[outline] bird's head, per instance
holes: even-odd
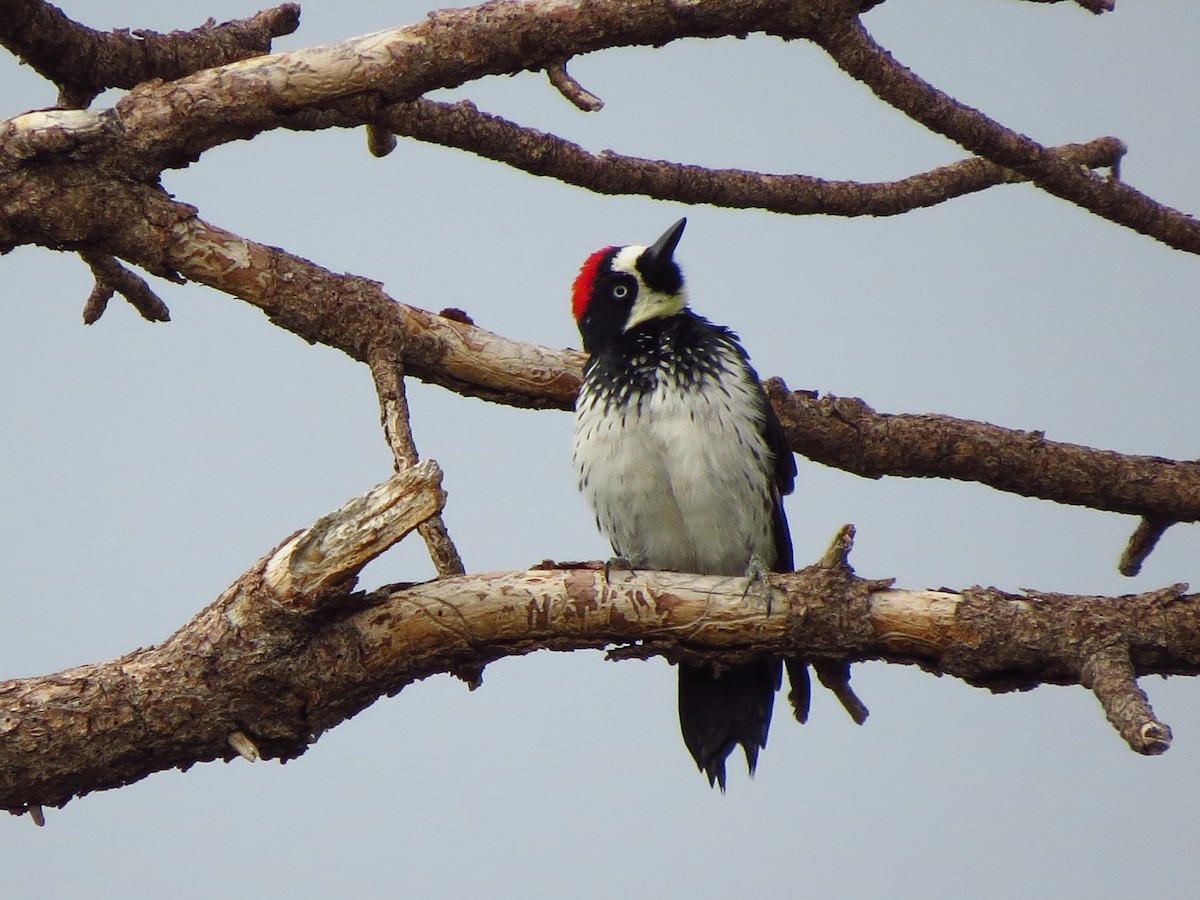
[[[672,256],[686,224],[686,218],[675,223],[651,246],[607,247],[592,254],[585,262],[573,285],[573,310],[586,350],[591,351],[645,322],[675,315],[683,311],[688,303],[682,273]]]

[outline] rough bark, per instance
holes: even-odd
[[[1111,598],[969,589],[962,592],[894,590],[887,581],[861,579],[847,564],[852,530],[842,531],[822,561],[795,572],[770,577],[777,599],[768,606],[746,589],[743,578],[612,571],[595,564],[459,576],[365,593],[354,593],[355,577],[364,564],[442,509],[437,465],[422,462],[284,542],[232,585],[218,600],[163,643],[102,664],[77,667],[49,676],[0,682],[0,807],[18,813],[59,805],[90,791],[123,786],[157,771],[221,758],[296,757],[324,732],[378,699],[435,673],[452,673],[477,684],[487,663],[540,650],[608,649],[615,658],[658,656],[720,666],[762,656],[808,659],[826,673],[864,659],[915,664],[994,691],[1025,690],[1044,683],[1085,685],[1095,692],[1110,720],[1134,750],[1151,755],[1168,749],[1171,729],[1157,720],[1134,679],[1143,674],[1200,674],[1200,597],[1179,586],[1148,594]],[[848,693],[845,676],[830,685]]]
[[[154,78],[171,80],[205,69],[268,52],[273,38],[293,33],[299,24],[300,6],[288,3],[246,19],[217,24],[210,22],[191,31],[163,35],[149,30],[100,32],[70,20],[59,8],[39,0],[3,0],[0,4],[0,43],[60,88],[59,105],[66,107],[86,106],[100,92],[110,87],[129,88]]]

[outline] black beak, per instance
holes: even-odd
[[[679,242],[687,222],[687,218],[682,218],[674,224],[651,246],[646,250],[646,255],[652,258],[660,265],[671,260],[675,249]]]
[[[674,224],[652,245],[642,253],[637,263],[637,267],[647,285],[657,290],[673,294],[678,292],[682,285],[682,278],[679,268],[674,262],[672,257],[681,237],[687,222],[687,218],[682,218]]]

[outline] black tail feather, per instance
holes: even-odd
[[[759,749],[766,747],[775,694],[781,684],[782,666],[778,660],[763,660],[736,666],[717,674],[708,666],[679,665],[679,719],[684,742],[700,770],[706,774],[711,785],[718,785],[724,792],[726,783],[725,761],[738,745],[743,747],[750,775],[754,774]]]

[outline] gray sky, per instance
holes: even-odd
[[[677,736],[673,674],[663,662],[606,664],[599,653],[545,654],[493,664],[477,692],[446,676],[419,683],[327,734],[299,761],[202,765],[74,801],[36,830],[26,818],[0,818],[0,870],[7,895],[91,898],[367,895],[553,897],[785,895],[807,897],[1115,897],[1183,892],[1195,882],[1200,720],[1194,683],[1148,679],[1143,685],[1177,739],[1165,757],[1145,759],[1128,750],[1083,688],[996,696],[904,667],[856,666],[853,683],[873,714],[861,730],[822,692],[804,729],[780,709],[756,780],[733,768],[727,796],[708,789]],[[585,255],[606,243],[647,243],[685,212],[690,224],[679,249],[697,311],[739,330],[760,372],[799,387],[861,397],[881,412],[939,412],[1047,432],[1049,438],[1132,452],[1196,458],[1196,261],[1021,185],[888,220],[797,218],[593,195],[453,151],[404,142],[384,161],[367,155],[363,133],[275,134],[218,149],[164,182],[214,224],[381,282],[398,299],[428,308],[461,307],[491,331],[543,344],[578,346],[567,295]],[[238,301],[201,287],[157,283],[174,321],[151,326],[118,301],[95,327],[79,324],[90,281],[78,258],[25,247],[0,260],[0,567],[0,677],[37,675],[161,641],[286,535],[388,477],[390,466],[367,369],[329,348],[308,346]],[[868,180],[899,178],[962,157],[959,150],[884,107],[810,45],[757,37],[605,53],[573,61],[572,73],[608,103],[600,114],[580,114],[535,75],[490,79],[454,95],[590,147],[705,164]],[[1200,210],[1200,184],[1194,176],[1200,4],[1119,2],[1117,12],[1096,18],[1069,4],[893,0],[866,16],[867,27],[903,62],[961,100],[1048,144],[1116,134],[1131,146],[1121,172],[1133,185],[1183,210]],[[1195,527],[1172,528],[1137,580],[1117,576],[1114,564],[1135,522],[955,483],[861,479],[804,461],[789,508],[798,563],[815,560],[840,524],[855,522],[857,571],[913,588],[979,584],[1113,595],[1197,579]],[[446,470],[447,520],[471,571],[518,568],[540,560],[607,556],[570,476],[570,416],[509,410],[413,385],[417,443]],[[322,43],[421,19],[427,4],[309,1],[299,31],[277,49]],[[250,14],[256,8],[227,0],[181,5],[62,3],[90,26],[176,29]],[[52,88],[7,58],[0,60],[6,116],[54,102]],[[421,545],[400,545],[364,572],[364,587],[432,574]]]

